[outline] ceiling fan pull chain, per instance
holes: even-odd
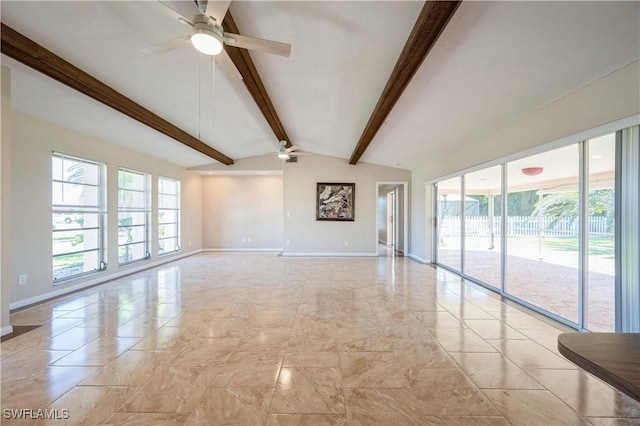
[[[216,107],[216,62],[215,57],[211,59],[212,73],[212,88],[213,96],[211,97],[212,107],[212,114],[211,118],[212,122],[212,126],[215,127],[215,119],[216,113],[215,115]]]

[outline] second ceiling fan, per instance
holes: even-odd
[[[222,23],[231,2],[230,0],[219,1],[213,0],[196,0],[199,12],[193,19],[189,19],[171,7],[167,2],[158,0],[157,4],[161,5],[163,12],[182,24],[191,28],[190,34],[143,49],[146,53],[162,53],[177,49],[191,43],[200,52],[214,57],[227,75],[233,79],[238,80],[243,79],[224,49],[225,45],[268,53],[286,57],[290,55],[291,48],[290,44],[250,37],[224,31]]]

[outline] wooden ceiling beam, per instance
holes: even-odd
[[[108,86],[87,73],[9,27],[2,22],[1,29],[1,53],[6,55],[64,84],[100,102],[181,143],[209,157],[226,165],[233,165],[233,160],[196,138]]]
[[[248,50],[225,45],[225,49],[234,64],[242,76],[244,83],[255,102],[270,126],[278,141],[285,140],[287,149],[292,146],[291,142],[265,88],[260,76],[250,55]],[[230,12],[228,10],[223,22],[224,30],[232,33],[241,34]]]
[[[426,1],[401,53],[385,87],[350,159],[350,164],[355,165],[360,159],[415,74],[447,25],[462,1]]]

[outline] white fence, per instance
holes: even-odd
[[[578,237],[579,229],[579,219],[564,218],[554,223],[554,218],[546,216],[540,221],[538,217],[522,216],[508,216],[507,221],[507,236],[511,238],[523,238],[538,237],[542,230],[544,237]],[[490,221],[488,216],[465,216],[465,235],[472,237],[489,237],[491,232]],[[590,216],[588,228],[590,237],[613,237],[613,223],[608,223],[608,218],[601,216]],[[460,236],[460,216],[445,216],[439,218],[440,236]],[[493,236],[501,236],[501,216],[493,217]]]

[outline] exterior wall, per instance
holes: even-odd
[[[406,170],[363,163],[353,166],[345,160],[332,157],[316,155],[299,156],[298,163],[286,163],[284,169],[284,243],[283,252],[284,256],[307,255],[357,255],[374,256],[377,251],[377,219],[376,215],[378,199],[377,182],[411,182],[410,172]],[[354,212],[355,220],[351,222],[316,221],[316,182],[336,182],[355,183]]]
[[[417,259],[430,261],[432,257],[431,239],[433,219],[431,204],[431,187],[427,183],[450,174],[479,165],[494,162],[499,159],[514,155],[519,155],[547,144],[567,142],[576,142],[587,137],[596,135],[588,132],[615,122],[640,114],[640,62],[636,61],[550,104],[492,132],[486,136],[457,150],[442,158],[427,159],[421,168],[412,172],[413,187],[411,193],[412,201],[411,220],[411,254]]]
[[[201,250],[202,246],[201,201],[201,177],[178,166],[72,131],[33,117],[14,112],[12,116],[13,137],[11,163],[20,167],[12,167],[12,234],[10,251],[13,255],[11,266],[11,307],[15,308],[66,292],[151,266],[158,263]],[[107,270],[90,276],[64,282],[54,286],[52,282],[51,207],[51,153],[54,151],[104,163],[107,167]],[[151,259],[122,267],[118,266],[117,239],[117,187],[119,166],[151,174],[152,180],[151,209]],[[157,255],[157,176],[181,180],[181,252],[162,256]],[[27,274],[27,285],[18,286],[18,274]]]
[[[217,250],[282,250],[283,184],[282,175],[223,175],[221,176],[204,176],[202,186],[203,248]]]

